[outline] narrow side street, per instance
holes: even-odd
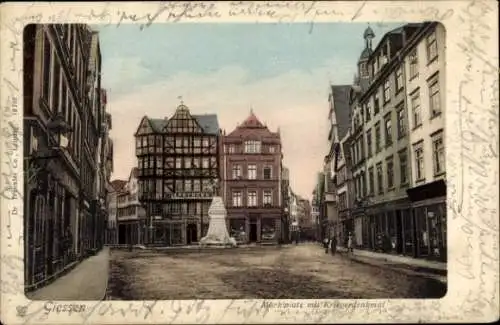
[[[316,244],[302,244],[297,246],[273,247],[242,250],[233,250],[177,252],[160,252],[113,250],[110,255],[110,269],[107,299],[139,300],[144,299],[239,299],[261,298],[296,299],[348,298],[352,299],[399,298],[437,298],[446,294],[446,284],[430,277],[421,276],[418,272],[409,273],[394,269],[357,262],[342,255],[328,255]]]

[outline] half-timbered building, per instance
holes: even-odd
[[[187,106],[180,104],[171,118],[159,119],[152,119],[147,116],[143,117],[135,135],[136,141],[136,154],[138,161],[139,200],[146,210],[148,230],[146,236],[146,243],[153,245],[183,245],[195,243],[207,232],[209,219],[208,211],[213,195],[211,184],[213,180],[220,178],[219,166],[220,138],[220,131],[216,114],[198,115],[192,115]]]

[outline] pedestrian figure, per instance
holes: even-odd
[[[329,239],[326,236],[323,241],[323,246],[325,250],[325,254],[329,253],[328,252]]]
[[[352,235],[350,231],[348,235],[347,245],[348,253],[353,253],[353,245],[352,240],[352,238],[353,240]]]
[[[331,241],[331,251],[332,255],[335,255],[337,246],[337,239],[335,235],[334,235]]]

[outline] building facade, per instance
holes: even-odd
[[[340,226],[335,229],[338,242],[344,244],[347,242],[349,232],[355,230],[350,215],[352,207],[353,197],[352,170],[352,164],[350,155],[351,151],[351,146],[350,142],[351,136],[349,129],[341,140],[335,155],[335,166],[334,164],[335,173],[334,180],[336,188],[336,192],[338,203],[338,214]],[[358,238],[364,232],[360,231],[356,231]],[[358,247],[363,244],[356,239],[356,244]]]
[[[220,150],[220,132],[216,115],[192,115],[186,105],[180,104],[172,117],[163,119],[151,119],[146,116],[142,119],[135,135],[136,141],[136,154],[138,161],[139,200],[146,210],[146,220],[147,230],[145,243],[152,245],[183,245],[196,243],[207,233],[209,220],[208,211],[214,194],[212,185],[213,181],[220,178],[219,154]]]
[[[127,182],[120,191],[116,193],[116,218],[117,224],[116,226],[118,238],[117,243],[120,245],[136,245],[143,244],[147,232],[146,223],[146,216],[144,208],[140,203],[138,197],[138,180],[137,178],[138,170],[135,166],[131,171]]]
[[[283,201],[282,208],[282,213],[281,230],[282,228],[281,237],[281,242],[285,243],[289,242],[290,234],[289,235],[291,222],[290,219],[290,173],[288,168],[282,165],[281,187],[282,203]]]
[[[282,216],[283,212],[281,187],[282,165],[282,159],[281,140],[279,132],[272,132],[251,112],[247,119],[234,130],[223,137],[224,150],[222,154],[223,178],[223,197],[228,213],[228,224],[231,236],[235,237],[240,242],[255,242],[259,243],[272,242],[279,242],[281,236]]]
[[[121,193],[127,183],[125,180],[114,180],[109,183],[107,196],[108,196],[107,202],[108,204],[108,218],[106,235],[106,239],[105,243],[108,245],[114,245],[118,244],[117,214],[118,202],[117,198],[119,193]]]
[[[102,209],[102,198],[106,197],[106,188],[99,185],[99,174],[103,175],[102,166],[99,162],[99,140],[107,136],[102,132],[105,108],[102,104],[100,82],[100,55],[98,34],[85,25],[78,24],[52,25],[28,25],[24,31],[23,69],[24,73],[24,159],[25,175],[24,179],[25,251],[25,290],[29,291],[57,278],[83,258],[99,250],[103,246],[106,209]]]
[[[365,33],[365,46],[358,63],[358,75],[350,92],[351,118],[351,130],[348,137],[352,191],[350,200],[349,218],[343,220],[346,229],[354,235],[356,246],[382,252],[420,257],[445,259],[446,237],[444,163],[444,111],[442,107],[444,92],[439,90],[444,84],[444,30],[441,25],[430,23],[407,24],[384,35],[376,48],[372,50],[371,41],[375,35],[369,27]]]
[[[445,106],[446,100],[445,55],[445,28],[441,24],[429,23],[423,26],[412,40],[404,59],[404,74],[406,82],[406,86],[409,139],[409,171],[410,185],[407,191],[412,206],[413,242],[413,255],[446,260],[447,258],[446,185],[445,144]]]
[[[330,239],[334,235],[338,235],[342,227],[339,218],[339,205],[336,184],[336,167],[341,149],[340,148],[340,139],[344,137],[350,126],[350,114],[349,97],[350,85],[336,85],[330,87],[330,92],[328,100],[329,104],[328,120],[329,124],[328,145],[328,153],[325,157],[324,162],[325,188],[324,198],[326,218],[328,223],[326,232]]]

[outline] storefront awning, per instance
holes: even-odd
[[[446,185],[445,181],[441,179],[436,181],[412,188],[408,189],[407,192],[408,196],[412,202],[422,201],[428,199],[439,197],[446,196]]]

